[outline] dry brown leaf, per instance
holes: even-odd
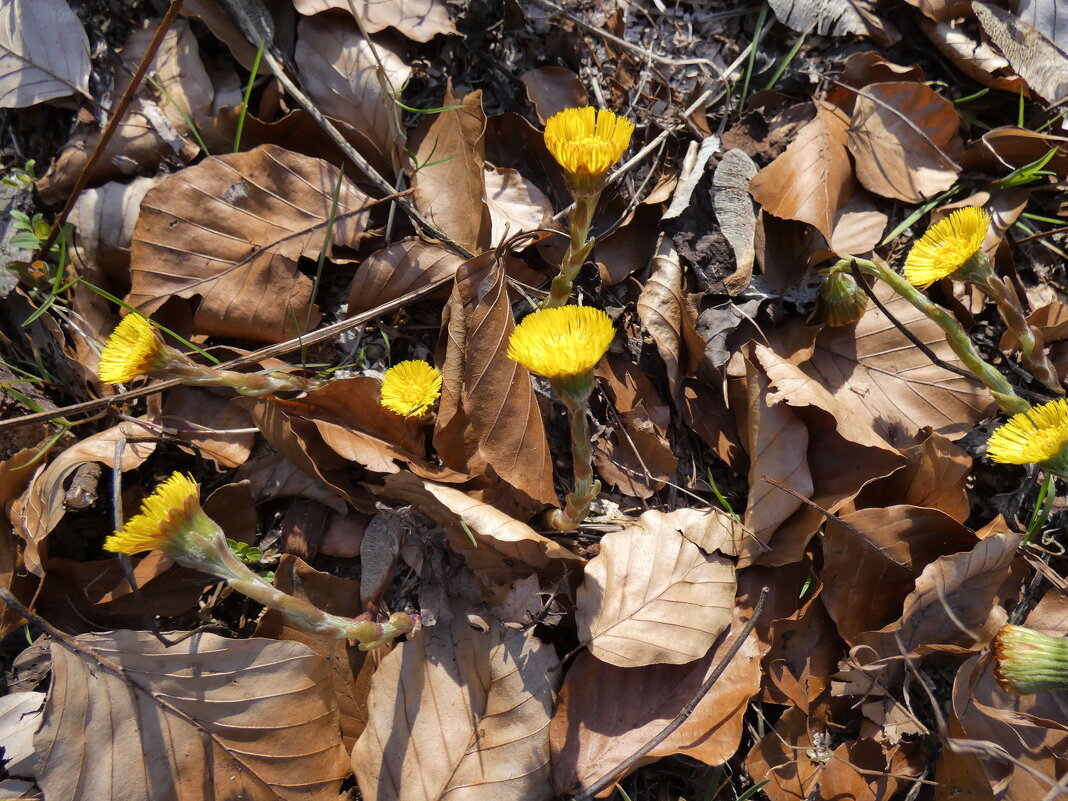
[[[561,226],[552,219],[554,212],[551,202],[541,190],[515,170],[507,168],[492,168],[487,166],[484,173],[485,193],[484,199],[490,221],[490,246],[495,247],[522,232],[548,228],[560,230]]]
[[[808,361],[801,364],[802,370],[825,386],[846,409],[854,409],[859,419],[872,420],[876,432],[888,443],[900,449],[920,441],[922,427],[928,427],[952,440],[958,439],[991,414],[994,404],[987,390],[978,382],[950,372],[934,364],[876,308],[870,308],[857,325],[821,330]],[[890,313],[944,362],[961,368],[961,363],[949,346],[941,329],[880,281],[873,289]]]
[[[394,28],[408,38],[418,42],[428,42],[436,35],[458,33],[443,0],[390,0],[386,2],[379,0],[293,0],[299,14],[310,15],[330,9],[339,9],[349,14],[354,7],[367,33],[376,33],[388,27]]]
[[[807,753],[813,744],[809,731],[808,715],[796,706],[791,706],[779,719],[772,730],[767,732],[751,749],[745,761],[747,773],[756,781],[769,780],[761,789],[773,801],[808,801],[825,763],[808,757]]]
[[[691,699],[734,642],[752,610],[737,608],[729,631],[723,634],[707,655],[688,665],[661,664],[628,668],[606,665],[587,653],[581,654],[567,672],[549,729],[553,753],[553,782],[561,796],[576,794],[616,768],[619,764],[658,734]],[[683,754],[713,766],[725,763],[736,751],[741,738],[743,717],[750,699],[759,691],[761,654],[766,650],[754,631],[684,724],[655,748],[638,766],[672,754]]]
[[[845,645],[837,635],[834,622],[828,614],[821,600],[822,584],[819,584],[796,612],[787,617],[774,620],[771,629],[771,645],[764,662],[766,667],[765,698],[773,703],[797,706],[807,713],[811,705],[829,687]]]
[[[20,108],[77,93],[89,97],[90,53],[89,42],[82,24],[65,0],[15,0],[5,4],[0,12],[0,108]]]
[[[311,302],[312,281],[297,268],[300,257],[316,258],[321,252],[340,173],[333,165],[272,146],[262,146],[252,151],[212,158],[165,178],[145,195],[133,240],[131,286],[127,302],[150,316],[171,297],[201,298],[194,317],[194,332],[272,342],[283,341],[318,324],[319,314]],[[367,196],[342,177],[332,240],[333,246],[356,247],[363,236],[369,215]]]
[[[576,622],[580,639],[599,660],[620,667],[632,667],[654,664],[684,664],[702,657],[729,623],[736,590],[733,562],[717,554],[704,552],[683,535],[671,515],[648,511],[622,530],[605,534],[599,554],[587,564],[583,582],[576,595]]]
[[[384,304],[420,287],[454,275],[463,258],[454,251],[441,245],[412,237],[403,240],[378,251],[361,263],[349,288],[347,314],[352,316]]]
[[[857,187],[848,202],[839,209],[829,245],[834,252],[842,256],[861,255],[871,251],[880,243],[889,220],[885,213],[877,209],[874,196]]]
[[[751,278],[755,257],[754,241],[756,226],[756,218],[748,188],[757,171],[756,165],[743,150],[732,149],[724,153],[714,172],[712,192],[712,200],[721,231],[733,250],[736,264],[734,273],[724,279],[724,283],[731,295],[736,295],[747,287]]]
[[[1062,180],[1068,177],[1068,150],[1062,137],[1045,135],[1014,126],[1004,126],[987,132],[979,139],[972,142],[961,159],[961,164],[966,170],[986,172],[993,175],[1002,176],[1045,156],[1050,149],[1056,150],[1045,168],[1054,172]]]
[[[442,370],[443,385],[434,437],[434,446],[446,467],[474,475],[486,475],[488,466],[503,481],[522,492],[537,504],[555,505],[557,500],[552,478],[552,468],[541,410],[527,369],[507,357],[507,341],[515,326],[505,280],[505,264],[491,252],[471,260],[459,268],[443,327],[448,336]]]
[[[900,39],[900,35],[892,25],[883,18],[872,0],[770,0],[769,4],[778,19],[794,31],[806,33],[814,29],[817,33],[838,36],[858,35],[870,37],[883,46],[888,46]]]
[[[47,558],[46,536],[59,524],[67,510],[64,501],[67,481],[78,467],[87,462],[98,462],[109,467],[115,462],[116,443],[124,442],[120,467],[123,472],[139,467],[155,450],[156,442],[126,442],[130,439],[145,439],[145,429],[133,422],[123,422],[114,427],[84,438],[60,453],[49,464],[38,467],[28,488],[13,504],[9,514],[17,533],[25,542],[25,566],[34,575],[43,576],[42,562]]]
[[[306,92],[323,114],[348,123],[362,132],[374,145],[383,160],[389,162],[399,154],[405,139],[405,132],[400,121],[400,108],[393,103],[411,76],[411,68],[405,64],[398,50],[385,39],[365,40],[351,15],[331,12],[303,18],[298,23],[294,60],[300,71]]]
[[[462,97],[455,96],[450,83],[442,102],[442,107],[453,107],[427,118],[410,136],[407,149],[414,154],[417,170],[412,177],[414,204],[433,223],[469,251],[476,254],[487,248],[490,232],[490,218],[483,202],[486,192],[484,165],[486,117],[482,107],[482,90],[473,91]]]
[[[554,648],[533,637],[507,628],[488,615],[488,631],[473,629],[459,605],[453,604],[451,621],[442,621],[394,649],[382,661],[371,682],[368,726],[352,752],[352,765],[364,798],[397,801],[437,801],[444,798],[476,801],[548,801],[553,795],[550,780],[548,725],[559,675]]]
[[[894,506],[887,508],[867,509],[827,521],[823,542],[824,564],[819,574],[824,587],[821,601],[837,624],[839,635],[850,644],[856,644],[859,633],[882,627],[899,617],[904,599],[914,590],[914,583],[924,568],[937,557],[971,548],[976,542],[975,536],[959,523],[939,511],[908,506]]]
[[[1050,103],[1061,102],[1068,94],[1068,55],[1041,33],[1015,14],[988,3],[973,2],[972,7],[977,18],[984,31],[1005,56],[1015,71],[1035,94]]]
[[[30,603],[34,583],[27,578],[18,542],[9,515],[5,514],[0,517],[0,587],[11,592],[24,603]],[[0,509],[4,509],[21,494],[32,477],[28,464],[36,455],[36,448],[26,448],[15,453],[9,458],[0,463]],[[0,637],[5,637],[25,621],[5,604],[0,611]]]
[[[655,251],[661,216],[661,207],[653,205],[640,204],[629,222],[622,225],[607,236],[596,240],[592,258],[597,265],[602,284],[612,286],[621,283],[630,275],[646,267]]]
[[[972,34],[972,26],[966,25],[962,20],[935,22],[922,18],[917,20],[922,31],[949,60],[968,76],[986,86],[1017,94],[1027,91],[1026,82],[1011,70],[1008,60],[987,41]]]
[[[69,219],[77,231],[76,241],[70,249],[72,259],[85,266],[87,274],[91,275],[94,265],[113,276],[127,276],[129,268],[129,250],[136,222],[144,196],[159,180],[154,178],[139,177],[127,184],[112,182],[98,188],[84,191],[79,195]]]
[[[250,457],[255,440],[255,433],[251,428],[251,420],[247,411],[232,403],[230,398],[218,395],[209,390],[186,387],[176,387],[168,393],[161,418],[162,424],[169,429],[177,429],[177,438],[195,446],[195,453],[203,458],[211,459],[219,469],[237,467],[244,463]]]
[[[617,419],[613,418],[608,438],[596,441],[593,454],[598,476],[604,481],[628,496],[646,499],[651,497],[666,485],[674,475],[678,462],[672,451],[663,429],[657,426],[642,409],[622,414]]]
[[[321,656],[329,667],[332,696],[336,699],[345,751],[349,753],[366,725],[368,695],[371,671],[362,669],[375,661],[369,653],[329,634],[311,634],[292,627],[285,616],[276,610],[267,609],[257,624],[255,636],[272,640],[300,642]],[[284,553],[275,571],[274,585],[282,591],[301,598],[332,614],[354,618],[365,611],[352,580],[317,571],[300,559]]]
[[[186,162],[192,160],[200,151],[183,116],[187,115],[202,130],[210,129],[215,91],[200,56],[197,41],[186,20],[178,20],[166,33],[151,66],[154,81],[168,93],[170,100],[145,81],[112,138],[93,166],[91,180],[93,184],[134,175],[140,166],[154,171],[163,157],[170,155]],[[99,140],[99,131],[77,132],[57,158],[52,168],[38,183],[38,190],[47,202],[58,202],[64,199],[86,166],[90,155]],[[147,27],[133,32],[121,52],[122,64],[115,68],[113,93],[116,98],[128,87],[132,74],[143,57],[155,33],[155,27]]]
[[[846,126],[841,116],[821,104],[816,104],[817,114],[813,120],[802,127],[786,150],[752,179],[749,189],[754,199],[769,213],[779,218],[805,222],[815,227],[827,241],[832,241],[837,212],[847,202],[853,186],[853,171],[846,145]]]
[[[338,709],[326,662],[301,643],[257,639],[234,640],[203,632],[167,648],[148,632],[122,631],[79,636],[78,644],[119,666],[124,675],[118,676],[87,653],[54,642],[51,650],[54,674],[47,702],[45,724],[34,739],[41,758],[36,778],[47,796],[76,800],[140,801],[152,797],[197,801],[207,798],[277,801],[281,799],[336,799],[343,779],[349,774],[339,723]]]
[[[905,0],[911,5],[915,6],[929,19],[939,22],[947,22],[966,15],[971,9],[970,0]]]
[[[856,162],[856,176],[864,187],[881,196],[917,204],[951,187],[962,170],[957,162],[964,149],[959,133],[960,120],[952,103],[937,94],[925,84],[909,80],[870,84],[859,90],[846,137],[849,150]]]
[[[526,89],[527,95],[534,107],[539,120],[543,124],[553,115],[567,108],[583,107],[588,105],[588,94],[579,76],[570,69],[554,66],[545,66],[530,70],[522,75],[520,79]]]

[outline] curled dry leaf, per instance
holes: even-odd
[[[0,7],[0,108],[20,108],[77,93],[89,97],[90,53],[89,42],[82,24],[65,0],[13,0]]]
[[[413,237],[405,239],[376,252],[360,264],[349,288],[347,314],[352,316],[389,302],[411,291],[453,275],[464,259],[451,249]]]
[[[806,33],[814,29],[817,33],[844,36],[852,34],[872,37],[879,45],[887,46],[900,39],[900,35],[889,22],[885,21],[871,0],[770,0],[769,4],[779,20],[795,31]]]
[[[956,22],[933,22],[922,17],[918,22],[921,29],[940,51],[968,76],[984,85],[1017,94],[1026,90],[1026,82],[1011,70],[1008,60],[987,41],[970,34],[969,27]]]
[[[939,193],[952,186],[961,170],[957,160],[964,150],[959,134],[960,120],[952,103],[940,96],[923,83],[907,81],[870,84],[857,91],[858,95],[845,139],[856,163],[856,176],[865,188],[879,195],[912,203],[918,203]]]
[[[1068,94],[1068,55],[1038,30],[1013,13],[988,3],[976,2],[972,4],[977,18],[984,31],[1005,56],[1012,67],[1034,93],[1049,103],[1061,102]]]
[[[601,551],[586,567],[584,579],[576,597],[576,621],[580,639],[599,660],[622,668],[654,664],[685,664],[703,656],[730,621],[735,595],[734,564],[723,556],[706,553],[683,535],[670,515],[647,512],[620,531],[608,533],[601,541]]]
[[[282,341],[317,324],[320,315],[311,303],[312,281],[297,268],[300,257],[315,259],[321,251],[336,189],[340,186],[332,240],[333,246],[356,247],[364,234],[369,214],[368,198],[330,164],[269,145],[247,152],[212,158],[167,177],[145,195],[132,244],[131,289],[127,301],[144,314],[150,315],[172,297],[201,298],[194,317],[194,332],[271,342]]]
[[[368,726],[352,751],[352,766],[364,798],[403,801],[437,801],[445,798],[472,801],[545,801],[553,797],[550,779],[548,726],[559,674],[554,649],[532,636],[507,628],[488,615],[488,631],[477,630],[469,624],[464,610],[454,603],[450,620],[429,628],[397,647],[383,659],[373,678],[368,703]]]
[[[520,76],[528,97],[533,104],[539,120],[543,125],[551,116],[567,108],[583,107],[588,105],[588,94],[579,76],[570,69],[554,66],[546,66],[533,69]]]
[[[351,16],[337,13],[325,13],[301,18],[297,27],[297,40],[294,56],[308,95],[324,115],[344,121],[362,132],[376,148],[380,158],[388,162],[399,153],[406,137],[400,119],[401,108],[394,103],[411,75],[411,68],[405,64],[398,50],[385,40],[366,41]]]
[[[418,42],[428,42],[436,35],[458,33],[450,17],[444,0],[390,0],[386,2],[379,0],[294,0],[294,5],[300,14],[309,15],[336,8],[350,14],[354,9],[367,33],[376,33],[388,27],[394,28],[406,37]]]
[[[338,710],[326,662],[303,644],[260,639],[234,640],[202,632],[167,648],[148,632],[121,631],[78,636],[79,651],[54,643],[51,650],[54,672],[46,708],[45,723],[34,740],[41,757],[36,779],[47,795],[79,801],[107,798],[113,801],[136,801],[162,796],[177,801],[240,797],[256,801],[336,799],[343,779],[350,773],[342,744]],[[121,677],[100,663],[97,655],[122,669]]]
[[[116,426],[81,440],[59,454],[46,466],[39,466],[28,488],[12,505],[10,516],[16,532],[25,542],[24,560],[27,569],[36,575],[43,575],[42,563],[47,557],[46,538],[66,514],[64,499],[67,481],[79,466],[88,462],[98,462],[106,466],[114,464],[117,443],[123,442],[120,470],[124,472],[140,466],[155,450],[156,442],[127,442],[131,439],[143,439],[146,431],[134,422],[123,422]]]

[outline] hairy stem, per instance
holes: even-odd
[[[585,260],[592,249],[595,241],[588,238],[593,216],[598,200],[598,194],[590,196],[580,196],[576,198],[574,207],[569,217],[570,241],[561,263],[560,273],[553,280],[549,294],[542,307],[549,308],[565,305],[570,300],[574,281],[577,277]]]

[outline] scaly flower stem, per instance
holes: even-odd
[[[1024,364],[1046,388],[1063,395],[1064,390],[1054,368],[1044,351],[1043,335],[1038,329],[1028,323],[1018,296],[1015,290],[1006,279],[998,278],[991,269],[982,279],[973,282],[995,302],[1008,330],[1018,339]]]
[[[574,480],[574,489],[566,496],[564,510],[553,510],[549,516],[549,524],[557,530],[566,531],[576,529],[589,513],[590,505],[600,492],[600,482],[594,478],[592,464],[591,432],[587,420],[588,397],[592,389],[592,374],[587,381],[588,389],[584,392],[559,386],[559,382],[553,382],[555,391],[560,397],[568,411],[570,426]]]
[[[253,572],[234,555],[227,545],[224,537],[220,532],[214,539],[215,547],[226,566],[227,574],[222,576],[232,588],[263,605],[283,613],[294,627],[308,633],[323,634],[341,639],[358,640],[360,650],[368,650],[384,644],[402,634],[406,634],[414,630],[418,621],[414,616],[402,612],[394,613],[386,623],[377,623],[367,620],[361,621],[329,614],[306,601],[284,593]]]
[[[948,344],[969,370],[989,388],[1000,408],[1007,413],[1015,414],[1027,411],[1032,407],[1027,401],[1019,397],[1007,380],[999,371],[983,359],[960,324],[942,308],[932,302],[921,292],[904,278],[888,267],[865,259],[854,259],[838,261],[834,269],[848,270],[853,263],[858,269],[883,281],[940,327],[945,334]]]
[[[228,387],[243,395],[252,396],[260,396],[282,391],[307,391],[317,386],[319,382],[280,372],[262,373],[246,373],[220,369],[196,363],[178,351],[168,348],[170,359],[167,365],[152,373],[159,378],[178,378],[185,384],[191,386],[205,386]]]
[[[594,246],[594,240],[588,238],[593,216],[599,197],[599,191],[590,195],[576,195],[574,207],[569,217],[570,242],[561,263],[560,273],[553,280],[549,294],[541,308],[550,308],[566,305],[570,300],[574,281],[577,277],[583,264]]]

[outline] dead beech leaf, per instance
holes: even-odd
[[[846,137],[849,150],[855,158],[857,178],[864,187],[881,196],[913,203],[920,202],[951,187],[962,170],[956,160],[962,155],[963,147],[959,134],[960,120],[952,103],[937,94],[925,84],[911,81],[895,81],[870,84],[857,91],[858,95]]]
[[[409,137],[408,150],[413,153],[417,168],[412,178],[415,205],[433,223],[472,253],[476,254],[484,251],[489,241],[490,219],[482,199],[486,194],[484,166],[486,117],[482,107],[482,90],[473,91],[461,98],[455,95],[450,84],[447,88],[442,103],[443,107],[458,106],[428,117]]]
[[[474,630],[460,606],[453,604],[451,619],[425,630],[395,648],[382,661],[371,682],[368,726],[352,751],[352,764],[363,798],[397,801],[436,801],[447,798],[468,801],[548,801],[553,795],[550,780],[548,725],[559,675],[554,648],[532,636],[507,628],[487,614],[488,631]]]
[[[76,93],[89,97],[90,51],[89,42],[82,24],[65,0],[15,0],[5,4],[0,12],[0,108],[21,108]]]
[[[78,636],[78,645],[122,667],[121,678],[85,652],[54,643],[51,649],[54,673],[46,707],[45,723],[34,739],[41,757],[36,779],[46,794],[76,801],[106,798],[115,801],[139,801],[151,797],[201,801],[204,797],[262,799],[335,799],[349,770],[341,739],[338,711],[326,662],[303,644],[259,639],[235,640],[200,632],[176,645],[165,647],[148,632],[121,631]]]
[[[5,514],[0,519],[0,587],[11,592],[24,603],[30,603],[36,583],[26,575],[18,541],[13,530],[13,521],[10,515]],[[15,453],[9,458],[0,462],[0,508],[8,510],[8,504],[18,498],[33,476],[27,465],[36,454],[36,448],[25,448]],[[5,604],[0,611],[0,637],[5,637],[24,623],[24,619]]]
[[[914,583],[924,568],[937,557],[971,548],[976,542],[975,534],[939,511],[908,506],[892,506],[888,508],[867,509],[827,521],[823,542],[824,564],[819,575],[823,585],[822,602],[837,625],[840,636],[852,646],[860,633],[883,627],[899,617],[904,600],[914,588]]]
[[[978,20],[984,31],[1007,58],[1011,66],[1035,94],[1050,103],[1062,101],[1068,93],[1068,55],[1041,33],[1015,14],[987,3],[973,2],[972,7]]]
[[[608,773],[657,735],[691,699],[734,642],[752,610],[736,607],[730,630],[721,635],[707,655],[687,665],[658,664],[639,667],[619,667],[605,664],[588,653],[580,654],[566,674],[550,727],[554,786],[561,797],[577,794]],[[638,765],[672,754],[683,754],[712,766],[725,763],[737,750],[743,729],[743,718],[750,699],[760,690],[760,657],[766,650],[754,630],[716,682],[681,727],[650,752]]]
[[[888,443],[899,448],[919,442],[921,428],[928,427],[952,440],[960,438],[981,420],[989,416],[994,405],[986,389],[976,381],[952,373],[934,364],[876,308],[870,308],[855,326],[823,329],[818,336],[810,358],[800,365],[803,371],[823,384],[846,409],[855,409],[860,419],[872,420],[876,432]],[[949,346],[941,329],[888,287],[879,282],[872,288],[891,314],[945,363],[961,367],[960,362]]]
[[[21,496],[13,503],[10,514],[17,533],[25,542],[24,560],[28,570],[38,576],[43,575],[42,563],[47,557],[46,538],[66,514],[64,499],[67,481],[78,467],[87,462],[98,462],[104,465],[112,465],[115,459],[116,443],[133,438],[143,438],[146,430],[132,422],[123,422],[114,427],[82,439],[60,453],[47,465],[38,467],[29,486]],[[155,450],[156,442],[127,442],[122,451],[121,471],[125,472],[140,466]]]
[[[145,193],[157,183],[158,179],[139,177],[127,184],[112,182],[98,188],[85,190],[78,197],[69,219],[77,230],[77,246],[70,248],[72,259],[79,259],[85,265],[97,264],[109,274],[124,274],[129,268],[129,250],[136,222]]]
[[[454,251],[441,245],[412,237],[400,241],[374,253],[360,264],[349,288],[347,314],[352,316],[384,304],[420,287],[454,275],[463,258]]]
[[[177,438],[195,446],[197,454],[214,462],[219,469],[236,467],[244,463],[250,456],[255,442],[255,432],[251,428],[251,420],[246,410],[230,402],[230,398],[215,394],[210,390],[180,386],[168,392],[161,420],[168,429],[178,429]]]
[[[828,243],[831,249],[841,256],[865,254],[873,250],[880,242],[887,227],[888,217],[884,212],[878,210],[873,196],[857,186],[847,203],[840,208],[837,215],[831,241]]]
[[[621,492],[632,497],[649,498],[666,485],[674,474],[678,464],[663,430],[646,415],[643,410],[620,414],[618,422],[613,418],[609,436],[594,445],[594,459],[598,475],[605,482],[617,488]]]
[[[848,199],[853,187],[853,171],[846,144],[846,125],[839,115],[817,103],[817,116],[799,130],[794,140],[786,150],[752,179],[749,189],[754,199],[769,213],[779,218],[810,223],[830,243],[838,212]]]
[[[297,268],[300,257],[317,258],[322,248],[339,174],[333,165],[269,145],[247,152],[212,158],[167,177],[145,195],[132,244],[131,290],[126,300],[145,314],[152,314],[171,297],[201,298],[194,317],[194,332],[278,343],[318,323],[319,313],[313,308],[309,317],[312,281]],[[355,247],[363,236],[369,214],[367,196],[342,177],[332,241],[333,246]]]
[[[971,34],[971,26],[963,25],[961,20],[934,22],[922,17],[918,21],[921,29],[940,51],[968,76],[986,86],[1017,94],[1028,90],[1025,81],[1013,72],[1007,59],[986,40]]]
[[[720,555],[706,553],[683,536],[666,515],[646,513],[620,531],[611,532],[602,539],[600,553],[587,564],[583,581],[576,595],[576,622],[580,639],[599,660],[622,668],[654,664],[685,664],[703,656],[730,621],[736,589],[733,563]]]
[[[351,16],[331,12],[301,18],[297,27],[297,40],[294,57],[308,95],[323,114],[346,122],[364,133],[387,163],[391,161],[404,143],[405,133],[399,122],[400,109],[393,103],[411,75],[411,68],[405,64],[399,52],[387,40],[366,41]]]
[[[349,13],[354,9],[368,33],[376,33],[388,27],[394,28],[406,37],[418,42],[428,42],[436,35],[458,33],[443,0],[390,0],[386,2],[379,0],[294,0],[294,5],[300,14],[310,15],[331,9],[339,9]]]
[[[588,94],[579,76],[570,69],[554,66],[544,66],[527,71],[520,77],[540,122],[544,125],[548,118],[567,108],[583,107],[588,105]]]
[[[523,232],[544,228],[559,229],[560,225],[552,220],[554,210],[551,202],[543,192],[514,169],[504,168],[492,168],[487,166],[484,173],[485,191],[484,201],[488,210],[490,222],[490,245],[495,248],[505,240]]]
[[[882,46],[888,46],[900,39],[900,35],[890,23],[885,21],[872,0],[769,0],[769,4],[777,17],[783,24],[798,32],[807,32],[814,29],[817,33],[838,36],[858,35],[869,36]]]
[[[808,758],[807,753],[813,744],[809,726],[809,717],[799,706],[790,706],[771,729],[752,747],[744,762],[748,773],[756,781],[769,780],[761,789],[773,801],[805,801],[810,798],[820,774],[825,766],[826,762]]]
[[[446,529],[450,547],[462,555],[480,582],[487,588],[500,587],[535,573],[543,575],[550,580],[559,580],[569,572],[579,573],[584,562],[578,555],[489,504],[478,501],[460,490],[439,484],[403,472],[386,477],[385,496],[414,504],[418,509]]]
[[[506,356],[508,339],[515,326],[505,280],[505,264],[491,252],[470,260],[459,268],[443,326],[447,332],[446,354],[442,362],[443,385],[433,444],[446,467],[473,475],[487,475],[487,468],[538,504],[553,505],[557,504],[550,457],[541,411],[528,370]]]

